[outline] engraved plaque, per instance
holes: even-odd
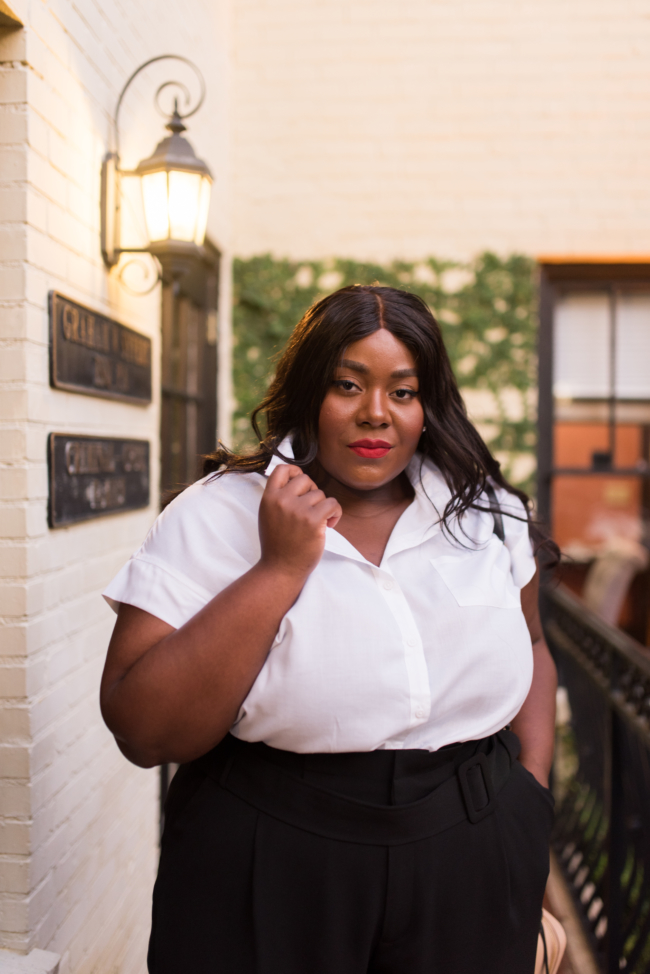
[[[146,507],[149,503],[149,441],[93,437],[52,433],[49,437],[49,527],[57,527],[110,514]]]
[[[70,300],[55,292],[50,292],[49,301],[50,333],[50,382],[53,387],[85,394],[143,404],[151,402],[151,340],[138,332]]]

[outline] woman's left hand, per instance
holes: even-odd
[[[531,636],[533,656],[533,679],[528,695],[521,709],[511,724],[521,743],[520,761],[544,788],[548,788],[550,770],[552,765],[555,739],[555,713],[557,682],[557,671],[544,638],[538,606],[539,580],[539,569],[531,581],[521,591],[522,607]]]

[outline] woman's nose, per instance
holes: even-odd
[[[376,427],[388,424],[390,420],[387,405],[386,398],[380,390],[369,391],[360,407],[358,414],[357,421],[361,424],[367,423],[372,426]]]

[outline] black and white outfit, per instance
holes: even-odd
[[[521,607],[520,591],[536,570],[523,507],[516,497],[498,489],[505,539],[498,538],[492,513],[471,509],[446,532],[438,519],[451,495],[436,466],[416,455],[407,469],[416,496],[394,527],[379,568],[365,559],[343,536],[328,528],[323,557],[280,626],[268,656],[226,739],[207,755],[179,769],[170,790],[154,908],[149,963],[151,974],[464,974],[532,974],[546,874],[553,798],[516,759],[519,741],[505,727],[519,711],[530,688],[533,666],[530,636]],[[260,554],[257,520],[266,475],[229,473],[190,486],[158,517],[145,542],[104,592],[109,603],[131,603],[177,628],[258,561]],[[292,457],[289,439],[279,451]]]

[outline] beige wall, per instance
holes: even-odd
[[[265,251],[301,258],[335,255],[380,259],[415,258],[430,254],[465,258],[484,248],[540,254],[641,254],[650,252],[650,57],[650,3],[646,0],[234,0],[234,251],[242,256]]]
[[[152,886],[157,860],[158,774],[130,766],[118,751],[98,712],[98,683],[114,618],[99,593],[143,538],[157,511],[159,413],[160,293],[132,298],[103,267],[99,244],[99,176],[116,98],[129,73],[150,56],[171,51],[192,57],[205,72],[209,95],[204,110],[191,121],[189,137],[217,176],[210,231],[216,242],[227,248],[227,8],[216,0],[96,0],[18,0],[14,5],[26,29],[0,34],[0,947],[25,952],[36,946],[62,955],[61,974],[143,974]],[[48,291],[52,289],[108,314],[154,339],[154,402],[140,407],[50,389],[48,378]],[[50,431],[138,437],[151,441],[152,503],[148,509],[50,531],[47,525],[46,442]],[[125,103],[122,120],[124,161],[127,165],[150,153],[164,131],[152,104],[153,81],[179,76],[174,67],[140,80]]]

